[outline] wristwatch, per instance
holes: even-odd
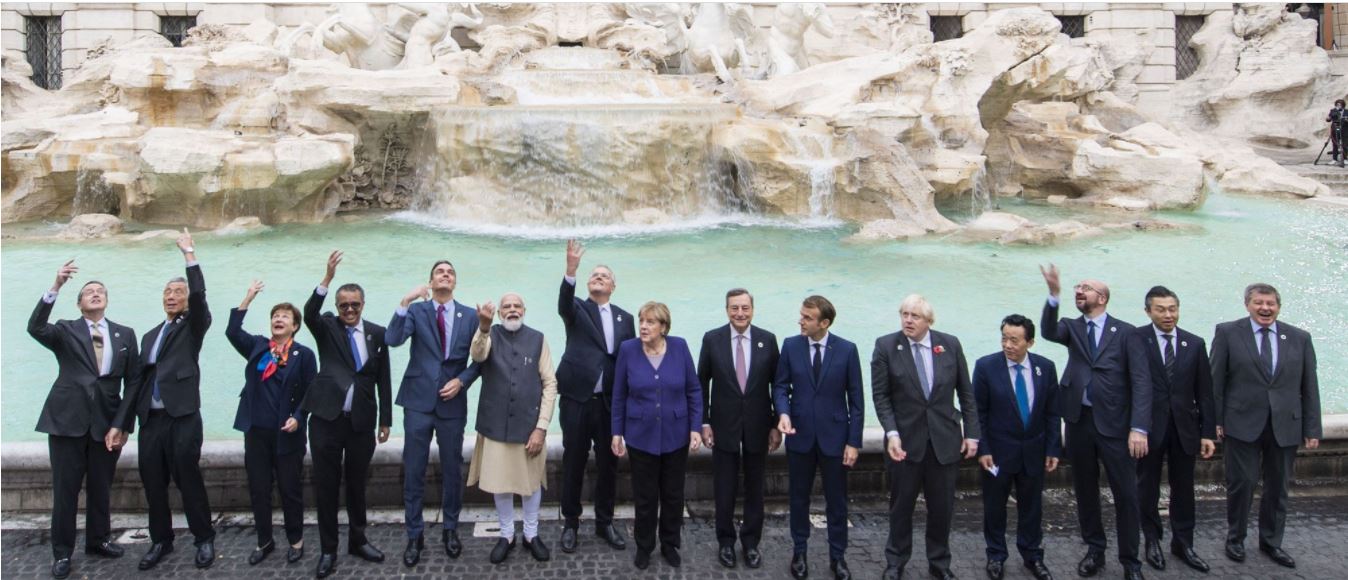
[[[185,254],[194,253],[194,246],[190,246],[181,250]]]

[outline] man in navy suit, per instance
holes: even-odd
[[[1046,473],[1056,470],[1061,454],[1061,422],[1057,412],[1058,382],[1056,368],[1051,360],[1029,352],[1035,341],[1035,326],[1031,320],[1017,313],[1004,318],[1001,325],[1002,351],[978,359],[973,374],[973,387],[982,436],[978,459],[984,471],[982,485],[987,564],[986,571],[991,580],[1001,580],[1008,553],[1006,542],[1006,504],[1014,488],[1018,515],[1016,545],[1025,565],[1037,580],[1050,580],[1053,576],[1043,561],[1042,495]]]
[[[1165,557],[1160,547],[1163,529],[1158,507],[1162,470],[1168,465],[1170,491],[1171,551],[1191,568],[1203,572],[1209,572],[1209,566],[1193,549],[1195,518],[1194,476],[1196,457],[1211,458],[1215,450],[1216,429],[1211,367],[1203,339],[1178,327],[1180,299],[1163,285],[1149,289],[1145,299],[1145,309],[1153,324],[1140,327],[1129,339],[1146,352],[1153,391],[1152,420],[1148,443],[1149,453],[1139,461],[1137,467],[1142,529],[1145,539],[1145,560],[1157,570],[1165,570]]]
[[[1108,315],[1109,288],[1099,280],[1084,280],[1073,287],[1076,306],[1083,316],[1072,319],[1058,317],[1060,285],[1058,269],[1051,264],[1048,269],[1040,268],[1050,292],[1041,320],[1043,338],[1068,347],[1069,359],[1060,384],[1059,414],[1067,423],[1067,451],[1071,464],[1081,532],[1089,550],[1076,569],[1081,577],[1093,577],[1104,567],[1107,541],[1102,522],[1099,488],[1099,465],[1103,464],[1115,502],[1119,555],[1127,580],[1143,579],[1139,556],[1139,508],[1136,483],[1136,460],[1147,454],[1152,390],[1143,351],[1129,351],[1128,338],[1135,326]]]
[[[413,567],[419,562],[424,545],[423,499],[431,436],[435,434],[442,473],[443,546],[449,558],[457,558],[463,549],[457,530],[463,495],[462,452],[467,416],[467,390],[478,376],[478,365],[470,365],[469,350],[477,319],[477,310],[454,300],[457,276],[453,263],[441,259],[433,265],[428,284],[418,286],[405,295],[387,328],[386,343],[394,348],[412,340],[411,355],[395,403],[403,408],[405,440],[403,450],[405,523],[409,540],[403,555],[404,566]]]
[[[576,297],[576,275],[584,249],[579,242],[572,240],[567,243],[566,273],[560,288],[558,310],[566,330],[566,346],[556,373],[561,398],[559,408],[563,439],[563,452],[561,507],[564,523],[560,544],[564,552],[571,553],[576,550],[581,504],[581,493],[590,450],[594,449],[597,472],[593,489],[596,535],[618,550],[626,549],[625,538],[612,523],[616,480],[616,458],[612,452],[611,409],[614,368],[619,344],[636,337],[634,317],[609,301],[617,285],[613,271],[603,264],[592,268],[587,284],[589,298],[582,301]]]
[[[774,387],[774,404],[779,417],[778,430],[786,436],[789,476],[790,527],[794,551],[790,569],[792,576],[797,579],[808,577],[807,542],[810,534],[809,509],[815,474],[821,473],[825,498],[830,568],[837,580],[847,580],[852,577],[844,558],[848,540],[846,471],[856,463],[862,439],[864,404],[859,355],[855,344],[829,332],[836,315],[834,307],[825,297],[815,295],[804,299],[800,311],[800,335],[787,338],[782,345]]]

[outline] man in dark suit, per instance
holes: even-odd
[[[578,242],[572,239],[567,245],[566,273],[560,288],[558,309],[566,330],[566,347],[556,372],[561,401],[559,406],[564,448],[562,474],[561,508],[564,525],[560,543],[564,552],[571,553],[576,550],[579,521],[582,512],[581,493],[590,449],[594,450],[597,473],[593,488],[596,534],[616,550],[626,549],[626,539],[613,523],[616,477],[616,459],[612,451],[611,401],[614,369],[618,345],[636,336],[633,316],[609,302],[617,283],[612,270],[604,265],[594,266],[587,284],[589,298],[583,301],[576,297],[576,273],[585,248]]]
[[[54,578],[68,578],[75,544],[79,492],[87,477],[85,554],[118,559],[125,550],[110,539],[110,489],[117,461],[134,417],[125,417],[121,424],[115,422],[124,386],[128,394],[139,379],[139,359],[134,330],[104,318],[108,302],[107,290],[101,282],[91,281],[82,286],[76,300],[82,318],[48,323],[59,289],[79,270],[72,259],[59,268],[53,287],[42,296],[28,323],[28,334],[55,354],[59,371],[41,412],[36,430],[48,434],[52,482],[51,542],[54,560],[51,572]]]
[[[811,529],[809,518],[810,503],[816,472],[821,475],[825,499],[830,568],[837,580],[850,580],[851,574],[844,557],[848,542],[846,470],[855,464],[861,444],[864,415],[864,404],[859,357],[855,344],[830,332],[837,311],[825,297],[814,295],[805,299],[800,310],[800,335],[787,338],[782,346],[773,388],[775,411],[779,414],[778,429],[786,438],[789,478],[790,525],[794,555],[789,569],[794,579],[808,577],[807,544]]]
[[[1108,315],[1109,287],[1097,280],[1084,280],[1073,287],[1076,306],[1083,316],[1072,319],[1058,317],[1060,282],[1057,268],[1051,264],[1047,270],[1040,268],[1050,292],[1041,320],[1043,338],[1068,347],[1069,360],[1061,379],[1060,415],[1067,423],[1067,451],[1071,464],[1081,534],[1089,550],[1076,569],[1081,577],[1095,576],[1104,566],[1107,541],[1101,517],[1098,468],[1103,464],[1114,498],[1119,555],[1127,580],[1143,579],[1139,557],[1139,508],[1136,483],[1136,460],[1146,455],[1151,416],[1151,388],[1144,352],[1129,352],[1127,338],[1135,326]]]
[[[184,511],[197,548],[195,566],[208,569],[215,561],[214,538],[210,507],[199,464],[203,433],[201,406],[199,357],[203,342],[212,320],[207,303],[204,280],[190,234],[185,229],[176,242],[186,261],[186,278],[174,278],[167,283],[163,292],[163,308],[167,317],[165,321],[142,336],[142,362],[141,383],[135,392],[122,401],[115,425],[125,424],[133,413],[140,418],[141,431],[138,437],[139,470],[148,503],[149,529],[152,545],[138,565],[141,570],[151,569],[173,550],[174,536],[168,490],[171,478],[179,488]]]
[[[923,296],[912,294],[900,303],[901,331],[877,338],[871,364],[872,393],[877,416],[885,430],[890,488],[890,528],[885,552],[887,565],[883,578],[897,580],[911,557],[914,508],[919,494],[925,495],[927,505],[926,552],[931,576],[941,579],[954,579],[948,542],[954,514],[955,485],[960,458],[973,458],[979,447],[980,429],[968,369],[960,341],[954,336],[929,329],[934,322],[934,310]]]
[[[752,325],[754,306],[752,295],[741,287],[726,293],[726,308],[729,324],[707,332],[702,340],[697,373],[703,390],[704,411],[703,440],[713,451],[713,473],[719,562],[729,569],[738,565],[734,548],[737,536],[743,549],[746,565],[751,568],[761,567],[761,555],[757,547],[762,536],[766,456],[780,445],[781,435],[776,429],[776,416],[773,410],[771,382],[778,363],[779,351],[774,334]],[[737,535],[734,525],[735,501],[742,468],[744,489],[743,522]]]
[[[1214,454],[1216,433],[1210,364],[1203,339],[1178,327],[1180,299],[1163,285],[1149,289],[1145,299],[1145,310],[1153,323],[1139,328],[1128,339],[1135,343],[1129,350],[1144,350],[1153,390],[1152,419],[1148,442],[1149,453],[1138,462],[1137,474],[1141,513],[1141,525],[1145,540],[1145,559],[1155,569],[1164,570],[1167,564],[1159,543],[1164,534],[1158,506],[1163,467],[1168,467],[1170,492],[1171,552],[1194,570],[1209,572],[1209,565],[1194,551],[1195,503],[1194,478],[1196,456],[1200,454],[1206,460]]]
[[[418,563],[424,546],[423,497],[432,433],[437,441],[442,475],[441,489],[443,521],[441,541],[448,556],[456,559],[463,549],[457,530],[463,495],[462,462],[463,440],[467,417],[467,389],[477,377],[479,367],[469,364],[469,348],[478,314],[474,308],[459,303],[453,298],[458,276],[451,262],[442,259],[433,265],[429,283],[416,287],[404,297],[388,327],[386,341],[391,348],[399,346],[412,339],[411,356],[395,402],[403,407],[404,431],[403,463],[405,472],[404,499],[408,544],[403,555],[404,566],[411,567]]]
[[[982,478],[984,529],[987,559],[986,571],[990,580],[1002,580],[1008,555],[1006,543],[1006,504],[1014,489],[1018,515],[1016,545],[1026,567],[1037,580],[1051,580],[1052,574],[1044,563],[1042,505],[1045,473],[1056,470],[1061,454],[1061,423],[1057,413],[1058,380],[1055,365],[1049,359],[1029,352],[1035,341],[1035,326],[1031,320],[1018,313],[1003,318],[1001,326],[1001,352],[982,357],[976,362],[972,381],[982,438],[978,451],[980,464],[984,471]]]
[[[1293,569],[1295,561],[1282,547],[1288,492],[1298,443],[1314,451],[1323,435],[1315,353],[1310,333],[1278,320],[1281,304],[1279,291],[1267,284],[1257,283],[1246,287],[1244,298],[1250,316],[1216,326],[1211,357],[1218,438],[1226,441],[1227,510],[1229,527],[1225,551],[1230,560],[1244,561],[1244,542],[1252,496],[1262,468],[1263,490],[1259,513],[1259,548],[1276,563]]]
[[[304,410],[310,414],[310,440],[319,525],[321,554],[317,566],[317,577],[324,578],[335,570],[338,539],[338,497],[342,479],[346,480],[346,505],[349,522],[348,552],[370,562],[382,562],[385,556],[367,540],[365,530],[367,521],[365,492],[369,466],[376,443],[375,428],[378,424],[378,444],[388,440],[392,416],[390,367],[384,327],[361,319],[366,296],[358,284],[345,284],[336,290],[337,314],[320,312],[343,253],[335,250],[329,257],[325,276],[304,307],[303,320],[314,337],[320,360],[320,369],[302,404]]]

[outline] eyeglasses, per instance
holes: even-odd
[[[1095,292],[1099,293],[1095,288],[1087,284],[1079,284],[1072,287],[1075,292],[1081,292],[1083,293],[1088,291]]]
[[[337,305],[339,310],[346,311],[356,311],[360,310],[363,306],[363,302],[345,302]]]

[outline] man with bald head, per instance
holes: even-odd
[[[557,390],[550,352],[543,333],[524,325],[525,304],[519,294],[507,293],[500,298],[499,324],[492,326],[494,306],[489,302],[478,307],[478,324],[470,346],[472,359],[481,369],[482,385],[480,389],[476,425],[478,434],[467,483],[493,495],[500,524],[500,536],[488,559],[494,564],[502,563],[515,547],[514,522],[514,495],[521,495],[524,512],[523,525],[523,544],[536,561],[550,560],[550,552],[538,534],[538,519],[543,490],[546,483],[545,451],[547,430],[551,422]]]
[[[1099,466],[1103,464],[1115,502],[1119,557],[1127,580],[1143,579],[1139,555],[1140,517],[1136,481],[1136,460],[1146,455],[1151,418],[1151,384],[1145,350],[1127,339],[1135,327],[1106,313],[1110,297],[1109,287],[1099,280],[1087,279],[1073,286],[1075,306],[1083,315],[1072,319],[1058,317],[1060,282],[1057,267],[1040,268],[1050,292],[1041,319],[1042,337],[1067,347],[1069,358],[1060,383],[1059,414],[1066,423],[1067,449],[1071,464],[1081,532],[1088,551],[1076,570],[1081,577],[1096,576],[1104,567],[1107,541],[1102,522],[1099,486]]]

